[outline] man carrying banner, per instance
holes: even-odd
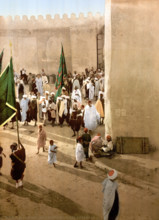
[[[25,153],[25,149],[23,145],[20,142],[17,146],[17,143],[13,143],[10,147],[12,151],[12,154],[10,155],[12,168],[11,169],[11,174],[12,178],[16,181],[16,188],[23,187],[23,183],[24,171],[26,167],[25,162],[26,157]]]

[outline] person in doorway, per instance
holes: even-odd
[[[25,150],[24,146],[20,143],[17,145],[17,143],[13,143],[10,147],[12,152],[10,156],[11,160],[12,164],[11,162],[12,167],[11,170],[11,174],[12,178],[16,181],[16,188],[23,187],[23,183],[24,171],[26,167],[25,162],[26,157]]]
[[[108,172],[107,177],[103,182],[102,185],[103,185],[103,189],[102,191],[104,195],[103,202],[103,212],[104,220],[115,220],[117,218],[119,211],[119,203],[118,188],[117,182],[115,181],[117,177],[117,171],[113,169]]]
[[[83,144],[82,146],[83,141],[82,137],[78,137],[77,139],[76,152],[76,161],[74,165],[75,168],[78,167],[78,162],[80,165],[81,170],[83,168],[84,168],[82,164],[82,160],[83,161],[85,156],[84,155]]]
[[[89,159],[89,144],[91,140],[91,137],[89,133],[88,134],[88,129],[86,128],[84,128],[84,134],[82,136],[83,142],[84,154],[85,152],[86,161],[90,160]]]
[[[53,139],[52,141],[51,139],[50,142],[48,153],[48,162],[49,164],[53,164],[54,168],[56,166],[55,161],[56,163],[56,156],[57,150],[56,152],[57,147],[54,143]]]
[[[38,150],[37,154],[39,154],[39,151],[41,147],[43,148],[43,152],[45,152],[46,138],[46,133],[43,128],[41,124],[39,127],[38,137],[37,144]]]

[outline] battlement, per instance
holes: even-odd
[[[1,23],[0,29],[21,29],[25,28],[30,29],[36,29],[43,28],[47,27],[48,28],[60,26],[61,27],[66,27],[82,25],[91,25],[99,23],[103,23],[104,25],[104,16],[99,13],[97,13],[94,15],[90,12],[89,12],[86,17],[83,13],[81,13],[77,16],[76,14],[72,13],[70,16],[70,18],[67,14],[63,14],[63,16],[61,18],[59,14],[55,14],[53,18],[50,14],[49,14],[44,17],[43,15],[38,15],[37,17],[33,16],[27,17],[29,16],[24,15],[21,17],[17,15],[15,17],[9,16],[6,17],[0,16],[0,25]]]

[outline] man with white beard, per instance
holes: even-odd
[[[21,121],[24,122],[24,125],[28,124],[27,123],[27,117],[28,105],[29,99],[27,99],[27,95],[23,95],[23,97],[20,103],[20,108],[22,109],[21,116]]]
[[[100,121],[100,116],[95,107],[89,99],[88,104],[87,106],[86,104],[84,115],[84,122],[86,129],[87,127],[89,131],[91,131],[95,130],[97,126],[99,121]]]

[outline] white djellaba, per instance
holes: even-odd
[[[76,157],[76,161],[79,162],[83,161],[85,157],[85,156],[82,144],[81,143],[77,143],[75,155]]]
[[[90,106],[88,105],[87,104],[85,108],[84,119],[85,127],[89,129],[87,130],[95,130],[97,126],[99,121],[100,121],[100,116],[96,109],[94,105]]]
[[[26,121],[27,116],[28,106],[29,99],[27,99],[27,95],[23,95],[23,97],[20,103],[20,108],[22,109],[21,116],[22,118],[22,122]]]

